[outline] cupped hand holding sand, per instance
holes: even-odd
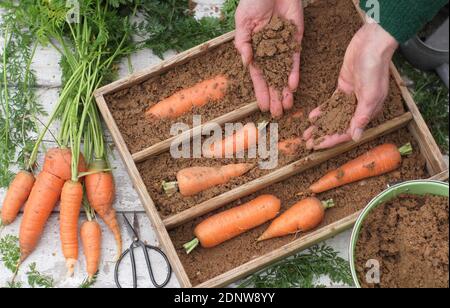
[[[283,111],[292,108],[294,100],[293,95],[299,84],[300,76],[300,47],[304,29],[303,8],[299,1],[283,0],[241,0],[236,13],[236,32],[235,45],[243,59],[244,65],[248,66],[254,85],[255,93],[260,109],[265,112],[270,111],[275,118],[283,115]]]
[[[312,126],[304,132],[304,138],[307,142],[307,148],[317,150],[326,149],[351,140],[359,141],[366,127],[383,109],[383,105],[389,92],[390,66],[393,55],[398,46],[397,41],[378,24],[365,24],[353,38],[346,52],[338,83],[338,89],[329,100],[311,112],[309,116]]]

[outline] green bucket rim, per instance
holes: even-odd
[[[356,287],[361,288],[356,270],[355,257],[355,251],[357,243],[359,239],[360,232],[362,228],[362,224],[373,209],[374,209],[381,204],[394,198],[401,194],[406,193],[420,195],[429,194],[449,197],[449,184],[441,181],[429,180],[413,180],[400,183],[389,187],[370,201],[360,214],[354,226],[352,231],[349,249],[349,259],[352,277]],[[443,193],[439,193],[427,191],[427,187],[434,187],[438,190],[442,189]],[[425,190],[421,192],[416,192],[418,188]],[[414,190],[410,189],[414,188]]]

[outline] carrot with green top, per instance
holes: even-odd
[[[254,164],[249,164],[244,163],[240,164],[233,164],[217,167],[193,167],[180,170],[177,174],[177,182],[163,182],[163,189],[169,196],[178,191],[184,196],[192,196],[216,186],[225,184],[234,178],[240,177],[249,171],[254,167]]]
[[[257,241],[263,241],[292,234],[295,234],[299,232],[306,232],[314,229],[322,222],[325,216],[325,210],[334,206],[333,200],[322,202],[315,198],[307,198],[297,203],[273,221],[267,230]]]
[[[276,217],[280,210],[281,206],[281,201],[276,197],[272,195],[263,195],[245,204],[220,213],[210,217],[205,220],[196,227],[194,231],[196,238],[183,246],[189,255],[200,243],[203,248],[212,248],[217,246],[265,223]]]
[[[409,143],[400,148],[393,144],[384,144],[372,149],[359,157],[349,162],[337,169],[330,172],[310,186],[309,190],[314,193],[322,193],[338,187],[365,179],[386,174],[399,168],[402,163],[402,156],[410,155],[413,152],[412,145]]]
[[[225,95],[228,84],[228,79],[224,76],[220,75],[211,79],[203,81],[189,88],[180,91],[150,107],[146,113],[148,116],[152,116],[161,119],[174,119],[188,112],[195,107],[202,107],[209,102],[221,100]]]

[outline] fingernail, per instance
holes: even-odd
[[[352,137],[353,141],[357,142],[361,140],[364,130],[360,128],[356,128],[353,132]]]

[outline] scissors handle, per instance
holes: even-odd
[[[147,245],[140,241],[135,241],[120,257],[117,262],[115,268],[115,283],[118,288],[122,288],[122,287],[119,281],[119,271],[120,265],[124,258],[129,254],[130,254],[131,263],[133,279],[133,288],[137,288],[137,277],[136,262],[135,258],[134,249],[140,247],[143,251],[150,279],[153,285],[157,288],[162,288],[166,286],[169,282],[172,274],[172,268],[168,259],[164,252],[160,248],[153,246]],[[149,253],[148,250],[152,250],[161,255],[161,257],[165,260],[167,267],[167,276],[164,282],[160,284],[157,283],[154,275]]]

